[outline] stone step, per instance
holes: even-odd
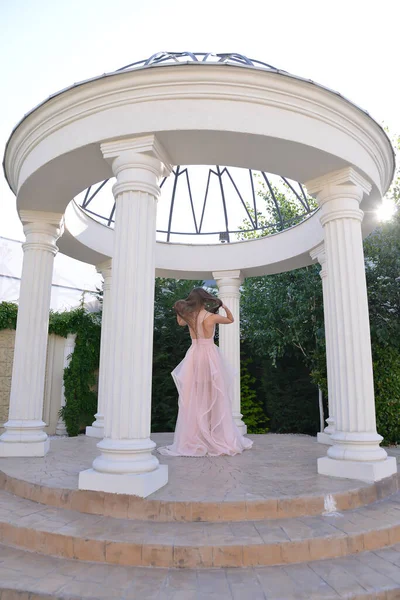
[[[381,549],[400,542],[400,492],[390,498],[358,509],[340,513],[311,517],[257,521],[217,523],[191,523],[181,522],[167,523],[147,522],[94,515],[85,515],[77,511],[49,507],[0,491],[0,542],[13,545],[44,554],[119,565],[194,568],[263,566],[295,563],[341,557],[367,550]]]
[[[375,483],[358,483],[356,488],[330,493],[316,493],[308,495],[289,495],[266,498],[249,495],[244,499],[226,500],[217,502],[203,501],[171,501],[117,494],[53,487],[19,479],[0,471],[0,488],[18,496],[51,506],[73,510],[89,514],[118,517],[137,520],[165,522],[181,521],[192,522],[221,522],[248,521],[320,515],[327,511],[344,511],[361,507],[390,496],[400,490],[400,473]]]
[[[220,569],[190,570],[141,567],[125,567],[44,556],[0,544],[0,600],[80,600],[85,597],[91,600],[143,600],[250,600],[307,600],[313,599],[336,600],[345,598],[349,600],[398,600],[400,596],[400,544],[373,552],[364,552],[353,557],[305,563],[298,565],[236,569]]]

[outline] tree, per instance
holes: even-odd
[[[309,211],[317,208],[317,204],[314,198],[307,195],[296,195],[291,187],[285,181],[279,188],[268,181],[268,185],[262,181],[259,175],[255,175],[254,178],[257,189],[257,194],[263,201],[264,211],[256,210],[250,204],[246,203],[247,210],[251,217],[252,221],[245,218],[239,228],[242,232],[237,234],[238,240],[252,239],[269,235],[273,233],[277,233],[302,221]],[[257,223],[257,230],[252,230],[254,223]]]
[[[364,243],[365,262],[372,338],[374,342],[384,345],[391,345],[400,350],[400,209],[395,214],[391,220],[382,224],[368,236]]]

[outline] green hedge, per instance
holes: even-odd
[[[247,433],[252,434],[263,434],[269,431],[267,424],[269,420],[265,412],[262,401],[256,391],[256,377],[250,373],[250,369],[253,363],[252,359],[241,356],[241,412],[243,416],[243,420],[247,427]]]
[[[6,329],[10,329],[15,330],[16,328],[18,308],[17,304],[4,301],[0,303],[0,330]]]
[[[384,444],[396,444],[400,443],[400,352],[395,348],[388,346],[379,346],[375,345],[373,352],[373,358],[375,390],[377,429],[380,435],[384,436]]]
[[[269,359],[262,360],[258,366],[259,394],[263,401],[266,413],[268,417],[271,431],[278,433],[298,433],[316,435],[320,428],[318,389],[316,385],[312,383],[309,372],[299,356],[293,355],[277,359],[275,367]]]

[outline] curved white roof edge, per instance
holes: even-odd
[[[186,279],[212,278],[212,272],[219,271],[239,270],[247,277],[283,272],[311,264],[310,251],[322,241],[323,234],[318,212],[301,223],[283,232],[252,240],[246,240],[230,244],[177,244],[169,242],[156,242],[156,276]],[[60,251],[79,260],[93,264],[98,264],[112,257],[114,238],[114,230],[100,223],[91,217],[74,202],[70,202],[65,213],[65,232],[58,242]]]

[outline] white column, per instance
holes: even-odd
[[[49,448],[49,439],[43,428],[47,425],[42,420],[49,313],[54,256],[58,250],[56,242],[61,233],[61,222],[62,218],[60,214],[31,211],[21,211],[20,217],[23,223],[26,240],[22,247],[24,252],[15,343],[9,413],[9,418],[5,426],[5,431],[0,438],[0,457],[15,457],[44,456]]]
[[[349,167],[308,183],[307,188],[310,193],[317,193],[317,199],[321,208],[320,219],[323,225],[328,275],[327,282],[330,330],[332,334],[332,345],[333,404],[335,412],[336,430],[331,436],[333,443],[329,448],[326,457],[318,459],[318,473],[326,475],[369,481],[376,481],[393,474],[397,471],[395,457],[388,457],[386,452],[380,445],[382,438],[376,430],[372,361],[366,284],[361,227],[363,213],[359,206],[364,193],[370,193],[371,185],[359,173]]]
[[[109,354],[110,344],[110,334],[113,324],[113,317],[111,305],[111,289],[112,263],[111,259],[102,263],[96,267],[97,271],[102,274],[104,282],[103,287],[102,317],[101,330],[100,358],[99,371],[98,398],[97,412],[95,415],[95,420],[91,426],[86,427],[86,435],[88,436],[102,439],[104,436],[104,416],[107,393],[106,385],[108,377],[107,366],[110,360]]]
[[[240,271],[223,271],[213,272],[213,276],[216,281],[218,288],[218,296],[222,301],[231,311],[235,320],[233,324],[219,327],[219,347],[224,357],[233,369],[236,375],[232,387],[232,411],[235,423],[243,435],[247,433],[247,428],[242,419],[241,408],[240,365],[240,287],[244,279]]]
[[[71,360],[75,345],[76,334],[68,334],[64,346],[64,359],[63,366],[65,370],[68,367]],[[56,435],[67,435],[67,431],[65,423],[61,415],[59,418],[55,431]],[[65,406],[65,390],[63,382],[61,392],[61,408]]]
[[[111,290],[112,324],[109,334],[109,347],[108,362],[105,367],[107,398],[105,403],[104,428],[104,439],[98,444],[101,454],[93,461],[93,468],[79,474],[79,488],[130,494],[146,497],[167,483],[168,475],[167,465],[160,465],[158,459],[152,454],[155,444],[150,438],[153,328],[154,308],[156,223],[157,199],[160,193],[159,180],[166,171],[165,166],[169,161],[163,149],[153,135],[145,137],[104,143],[100,146],[104,156],[110,163],[117,180],[113,188],[116,204],[116,220],[115,224]]]
[[[319,443],[330,445],[333,443],[331,437],[335,430],[334,408],[333,404],[334,394],[333,388],[334,384],[334,379],[332,375],[332,358],[331,343],[332,337],[330,329],[330,318],[328,286],[327,278],[328,276],[326,261],[325,244],[321,243],[320,245],[313,249],[310,253],[313,260],[318,260],[321,266],[320,275],[322,283],[324,310],[325,343],[326,349],[327,372],[328,392],[328,418],[326,419],[327,425],[323,432],[317,433],[317,439]]]

